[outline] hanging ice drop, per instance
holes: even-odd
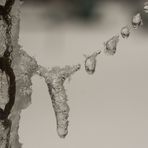
[[[133,15],[132,24],[133,28],[138,29],[138,27],[142,26],[143,24],[143,23],[140,13],[136,14],[134,17]]]
[[[105,46],[104,52],[108,55],[114,55],[116,52],[117,44],[119,41],[119,35],[116,35],[114,36],[110,39],[104,44]]]
[[[124,38],[128,38],[130,34],[130,28],[127,26],[126,26],[122,28],[121,31],[121,36]]]
[[[101,51],[96,51],[98,52],[95,52],[90,56],[87,57],[86,55],[85,64],[85,71],[89,74],[91,75],[94,74],[96,67],[97,60],[96,59],[97,55],[101,53]]]

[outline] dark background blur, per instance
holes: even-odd
[[[101,22],[102,14],[101,16],[101,11],[99,11],[103,5],[104,4],[109,2],[110,3],[119,3],[122,5],[123,2],[123,7],[125,7],[125,12],[128,8],[131,10],[129,16],[132,17],[132,15],[139,11],[142,13],[145,23],[144,28],[147,28],[148,21],[148,17],[143,12],[143,5],[145,1],[146,0],[24,0],[26,6],[27,5],[35,5],[33,6],[40,5],[44,5],[49,6],[49,13],[46,15],[49,15],[50,19],[52,18],[54,20],[62,22],[68,19],[69,20],[84,21],[89,23],[91,22],[95,22],[96,20],[100,20]]]

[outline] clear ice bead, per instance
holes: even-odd
[[[142,22],[141,14],[139,13],[137,14],[134,16],[133,15],[132,24],[133,28],[137,29],[138,28],[143,25],[143,20]]]
[[[88,57],[87,57],[85,61],[85,69],[88,74],[93,74],[95,72],[96,66],[96,58],[92,56]]]
[[[105,46],[104,52],[108,55],[114,55],[116,53],[117,45],[118,41],[119,43],[119,35],[116,35],[114,36],[110,39],[104,44]]]
[[[91,75],[92,73],[93,75],[96,69],[96,65],[97,61],[96,59],[97,55],[101,53],[101,51],[97,50],[99,51],[94,52],[93,54],[89,56],[84,56],[86,57],[85,62],[85,71],[89,74]]]
[[[121,36],[124,38],[128,38],[130,34],[130,28],[127,26],[126,26],[122,28],[121,31]]]

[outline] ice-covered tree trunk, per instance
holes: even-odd
[[[0,18],[1,16],[0,25],[0,80],[0,139],[0,148],[21,148],[21,144],[19,143],[18,128],[19,128],[20,114],[23,109],[27,108],[31,102],[31,98],[32,90],[31,88],[32,84],[31,79],[34,74],[37,74],[45,78],[45,83],[46,81],[48,87],[56,117],[57,123],[57,130],[58,134],[62,139],[66,136],[68,132],[67,127],[68,129],[68,120],[69,108],[67,102],[67,96],[64,87],[64,81],[74,73],[80,69],[80,65],[70,66],[66,66],[63,68],[56,67],[48,70],[42,66],[38,65],[36,60],[27,54],[21,47],[18,43],[19,34],[20,16],[19,18],[21,2],[18,0],[8,0],[4,1],[0,0]],[[4,9],[7,2],[10,6],[8,10],[9,13],[6,18],[8,18],[8,23],[5,19],[5,13]],[[9,58],[5,57],[7,49],[11,54]],[[9,64],[8,60],[12,61]]]

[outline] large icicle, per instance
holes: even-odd
[[[68,121],[69,111],[69,107],[67,103],[67,97],[66,92],[64,86],[64,81],[77,71],[80,69],[80,65],[76,65],[74,66],[66,66],[63,68],[55,67],[48,71],[44,68],[40,66],[39,65],[38,73],[39,75],[44,77],[48,87],[49,92],[51,97],[52,103],[54,110],[56,118],[57,124],[57,132],[60,137],[63,138],[68,134]]]

